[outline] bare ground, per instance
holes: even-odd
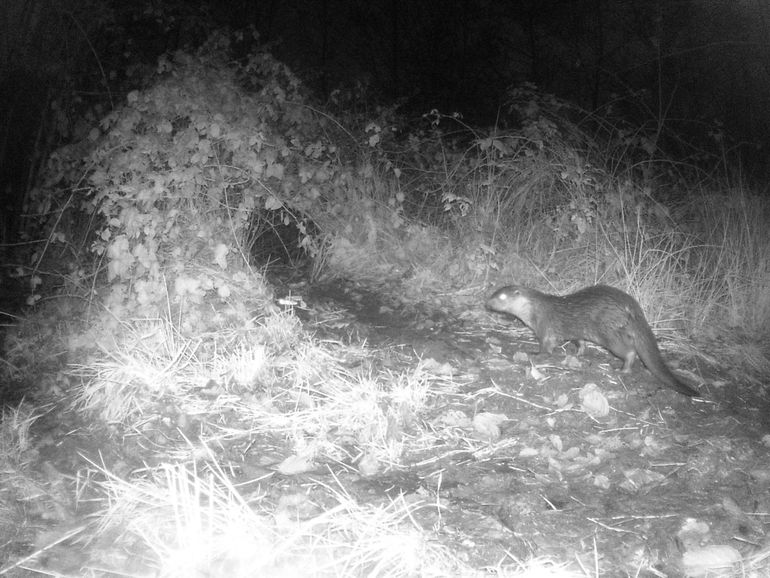
[[[767,383],[735,368],[715,367],[712,355],[698,356],[696,343],[688,348],[687,362],[663,349],[669,365],[699,385],[704,399],[692,399],[661,387],[640,363],[631,375],[619,373],[620,361],[599,347],[588,348],[585,356],[576,359],[572,345],[548,357],[534,354],[539,349],[529,328],[478,308],[458,318],[409,314],[394,317],[394,309],[369,296],[357,296],[352,304],[370,342],[394,346],[405,355],[448,363],[469,382],[424,419],[445,424],[454,411],[468,417],[491,415],[500,417],[484,454],[463,452],[462,443],[437,449],[421,457],[410,471],[367,483],[415,493],[417,487],[439,496],[443,509],[424,509],[423,526],[438,528],[438,537],[458,550],[476,567],[493,567],[509,555],[523,560],[533,555],[580,561],[580,567],[609,576],[680,576],[682,553],[708,545],[731,545],[747,558],[770,547],[770,416]],[[607,415],[593,417],[581,404],[581,390],[593,383],[610,404]],[[329,287],[325,295],[340,291]]]
[[[438,400],[412,427],[441,430],[441,444],[405,455],[405,463],[365,477],[355,463],[330,463],[308,475],[282,476],[269,466],[281,460],[284,449],[273,440],[248,440],[224,446],[221,459],[231,465],[235,481],[263,479],[253,490],[276,502],[297,492],[310,497],[316,511],[324,511],[324,487],[339,486],[358,502],[385,503],[397,496],[423,505],[413,514],[417,523],[475,568],[494,568],[507,561],[542,557],[562,561],[587,576],[682,576],[682,556],[706,546],[729,546],[747,559],[768,553],[770,520],[770,440],[767,381],[713,364],[714,354],[693,343],[682,356],[663,348],[664,357],[675,370],[700,384],[702,400],[693,400],[659,387],[641,365],[630,375],[617,373],[620,362],[603,349],[591,348],[578,360],[569,346],[549,357],[531,355],[538,348],[529,329],[474,307],[460,315],[425,311],[416,306],[386,299],[350,284],[336,283],[306,291],[307,310],[298,312],[319,338],[369,342],[376,366],[398,370],[430,358],[449,371],[460,387]],[[77,513],[71,493],[85,480],[78,479],[85,459],[120,475],[145,469],[178,439],[179,423],[162,422],[153,437],[113,426],[99,432],[69,412],[54,411],[40,420],[35,431],[41,498],[30,489],[29,512],[5,505],[3,567],[8,568],[28,550],[55,543],[37,556],[32,566],[74,576],[96,547],[115,566],[131,564],[130,549],[77,542],[88,515],[88,494],[78,495]],[[5,575],[39,575],[18,566]],[[41,521],[36,527],[19,523],[32,517]],[[413,433],[407,427],[394,435],[406,438]],[[201,424],[188,424],[190,434]]]

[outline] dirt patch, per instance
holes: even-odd
[[[415,313],[360,292],[349,311],[367,326],[367,337],[378,345],[399,348],[408,363],[419,357],[431,357],[472,378],[471,383],[424,419],[437,423],[456,411],[471,420],[480,415],[500,415],[499,428],[482,454],[463,452],[461,443],[436,448],[431,456],[424,455],[410,471],[442,507],[422,510],[421,523],[438,529],[439,538],[463,553],[476,566],[493,566],[506,557],[552,556],[563,561],[578,556],[587,569],[598,565],[629,575],[651,568],[676,576],[683,552],[708,544],[728,544],[747,555],[767,546],[766,532],[770,521],[769,462],[766,391],[745,382],[741,383],[707,365],[680,365],[664,351],[668,363],[700,383],[704,400],[693,400],[660,386],[646,369],[638,365],[630,375],[619,373],[620,361],[603,349],[592,347],[579,359],[569,347],[550,356],[532,355],[539,348],[530,331],[516,322],[500,321],[479,309],[462,318]],[[581,405],[581,391],[592,383],[610,405],[607,415],[595,417]],[[407,494],[418,491],[412,482],[406,486],[394,485]],[[341,288],[326,288],[318,294],[329,297]]]
[[[503,564],[535,557],[566,562],[582,576],[678,576],[683,557],[706,547],[727,547],[747,560],[768,549],[767,529],[770,522],[770,475],[765,390],[747,382],[737,382],[701,359],[681,361],[664,349],[666,361],[699,385],[704,399],[694,400],[658,386],[648,370],[637,366],[630,375],[617,372],[621,362],[602,349],[591,347],[578,359],[570,345],[549,356],[532,355],[538,346],[528,328],[490,315],[479,306],[460,315],[406,303],[362,287],[341,281],[311,288],[299,281],[280,290],[278,303],[289,304],[318,340],[369,344],[368,354],[341,361],[348,368],[370,363],[371,371],[396,375],[422,363],[450,377],[457,386],[432,401],[427,411],[395,421],[388,438],[406,448],[397,462],[368,471],[353,439],[344,457],[287,473],[284,459],[295,450],[283,434],[228,435],[244,418],[225,410],[213,421],[183,410],[177,400],[159,397],[135,428],[84,420],[61,408],[45,414],[32,427],[35,441],[26,463],[35,462],[37,495],[18,483],[7,483],[8,519],[36,519],[36,530],[9,537],[2,564],[8,569],[26,550],[44,548],[30,567],[77,573],[84,568],[107,567],[147,574],[153,563],[136,538],[119,546],[122,534],[112,530],[96,540],[87,539],[93,512],[104,504],[92,490],[105,481],[115,483],[140,478],[162,463],[188,459],[203,464],[215,453],[232,483],[250,499],[297,520],[310,520],[336,508],[330,487],[354,502],[385,509],[399,500],[410,505],[410,522],[473,568],[498,568]],[[222,384],[211,383],[197,391],[202,400],[223,395]],[[427,430],[433,433],[431,445],[410,446],[410,439]],[[257,394],[239,398],[241,404],[261,404]],[[20,503],[36,504],[25,515]]]

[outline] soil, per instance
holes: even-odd
[[[770,547],[770,415],[766,382],[736,376],[694,354],[679,365],[677,356],[661,348],[668,365],[700,386],[704,399],[691,399],[660,385],[638,361],[631,375],[619,373],[622,362],[603,349],[592,346],[578,359],[571,344],[551,355],[536,355],[538,344],[530,330],[517,321],[484,311],[481,305],[458,316],[431,314],[348,286],[332,285],[311,292],[311,304],[330,299],[352,311],[359,329],[373,345],[394,348],[413,360],[429,358],[450,366],[469,383],[424,419],[428,421],[455,409],[470,417],[489,414],[502,416],[498,433],[482,456],[442,447],[416,461],[411,470],[361,484],[368,489],[382,487],[408,494],[422,490],[441,497],[441,517],[433,507],[424,509],[420,520],[425,528],[438,528],[438,536],[476,567],[493,567],[505,560],[544,556],[566,561],[578,559],[580,567],[591,573],[597,566],[607,576],[679,576],[682,553],[710,544],[731,545],[747,558]],[[582,409],[580,393],[587,384],[594,384],[609,402],[609,414],[595,418]]]
[[[741,379],[692,352],[683,363],[664,346],[663,356],[674,370],[699,383],[703,398],[694,400],[660,387],[641,364],[630,375],[617,372],[621,363],[605,350],[591,347],[578,359],[570,345],[548,357],[532,355],[538,348],[531,331],[519,323],[484,311],[481,304],[460,314],[432,311],[347,283],[337,282],[311,288],[299,283],[291,291],[303,294],[307,307],[297,312],[318,337],[370,343],[383,367],[403,369],[429,359],[450,370],[460,387],[420,417],[425,424],[448,424],[453,419],[468,418],[473,436],[487,440],[470,451],[461,436],[416,455],[409,455],[407,465],[367,477],[350,465],[340,464],[326,473],[270,478],[266,492],[275,496],[300,490],[307,493],[308,483],[331,476],[359,502],[385,503],[395,495],[426,503],[415,513],[415,520],[475,568],[493,568],[503,563],[540,556],[567,562],[591,576],[680,576],[682,554],[705,545],[730,545],[747,559],[770,548],[770,437],[767,383]],[[59,414],[38,424],[38,452],[48,469],[40,475],[56,482],[71,479],[85,456],[121,475],[146,465],[146,438],[112,429],[109,436],[95,438],[73,418]],[[85,512],[73,516],[67,505],[40,516],[52,526],[76,527]],[[11,561],[41,539],[28,535],[7,539],[3,562]],[[265,454],[239,465],[242,476],[256,478],[265,468]],[[78,565],[52,547],[44,566]],[[160,446],[178,429],[171,427],[154,441]],[[591,391],[598,403],[586,402]]]

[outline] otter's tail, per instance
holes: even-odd
[[[639,343],[636,344],[637,352],[642,361],[652,374],[667,386],[684,395],[692,397],[701,397],[701,394],[678,377],[668,368],[663,359],[660,352],[654,335],[646,322],[645,322],[642,327]]]

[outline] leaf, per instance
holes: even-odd
[[[279,199],[273,195],[268,195],[265,199],[265,209],[270,210],[277,210],[283,207],[283,204],[280,199]]]
[[[492,440],[498,439],[501,434],[500,425],[508,418],[503,414],[488,413],[484,412],[476,415],[473,419],[473,427],[476,432]]]
[[[214,249],[214,261],[221,269],[225,270],[227,267],[227,256],[230,251],[229,247],[222,243],[219,243]]]
[[[728,545],[717,545],[715,544],[687,551],[683,554],[682,559],[683,568],[687,576],[692,577],[727,575],[722,572],[716,572],[722,570],[737,570],[736,576],[742,575],[739,571],[738,564],[742,563],[742,555],[738,550]]]
[[[538,381],[543,381],[546,377],[542,372],[541,373],[533,363],[527,370],[528,375]]]
[[[294,475],[311,471],[315,468],[315,464],[311,456],[305,456],[296,454],[285,458],[275,469],[280,473],[286,475]]]
[[[554,401],[556,406],[561,409],[566,409],[570,406],[568,394],[561,393]]]
[[[626,480],[620,484],[620,487],[630,492],[634,492],[639,490],[643,487],[651,484],[664,482],[665,478],[664,475],[650,470],[637,468],[631,468],[622,472],[626,479]]]
[[[381,465],[375,456],[370,453],[365,453],[359,461],[357,465],[360,474],[364,476],[371,476],[378,473],[381,469]]]
[[[268,164],[265,173],[265,177],[273,177],[282,181],[284,177],[284,172],[285,168],[283,164],[275,162]]]
[[[600,474],[594,477],[593,484],[595,486],[606,490],[611,487],[611,483],[608,477],[604,475]]]
[[[124,235],[120,235],[110,244],[107,251],[107,255],[109,259],[108,270],[108,280],[112,280],[117,277],[123,278],[127,277],[134,262],[134,257],[131,253],[128,238]]]
[[[587,383],[580,391],[579,395],[581,399],[581,403],[582,409],[585,413],[594,418],[603,417],[609,414],[609,403],[607,399],[599,389],[597,385],[593,383]]]

